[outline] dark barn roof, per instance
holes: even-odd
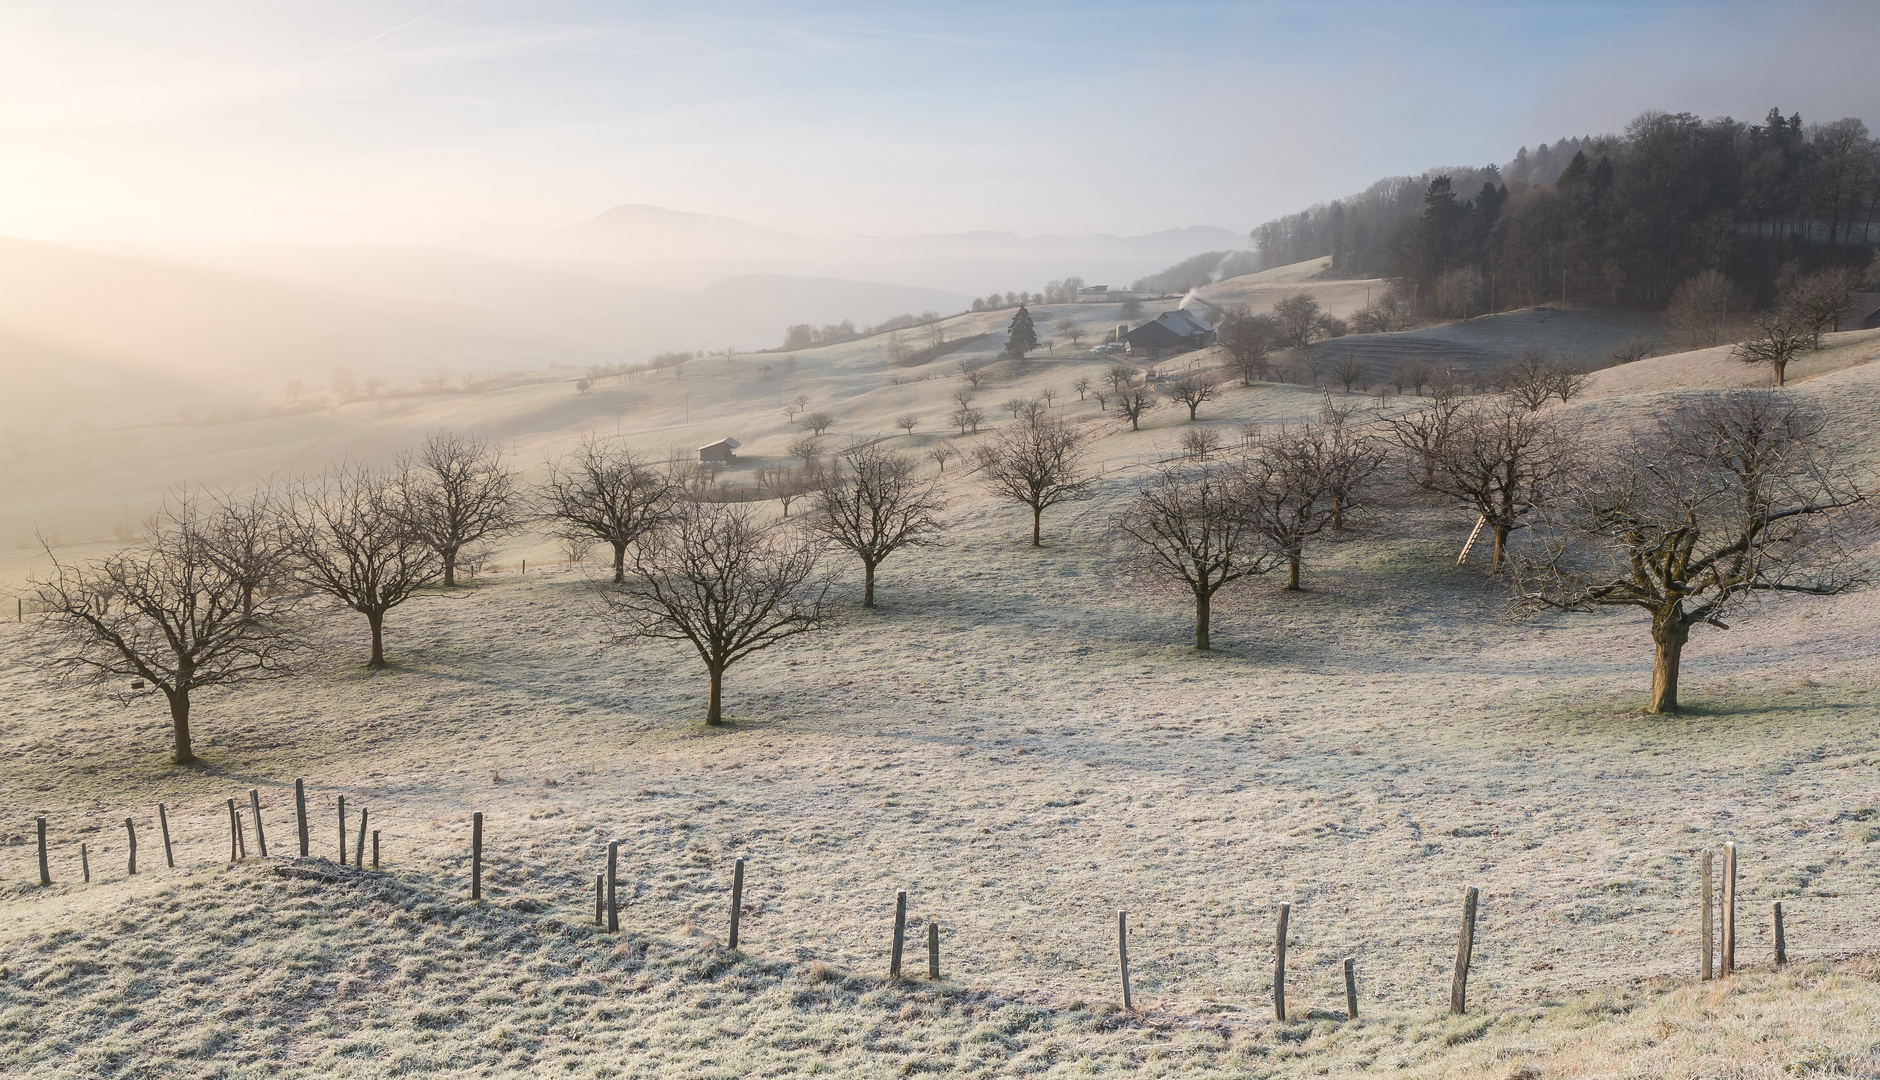
[[[1188,311],[1179,309],[1162,313],[1158,318],[1125,334],[1124,339],[1131,349],[1191,349],[1204,347],[1213,331],[1209,325]]]

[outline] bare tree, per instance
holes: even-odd
[[[1203,461],[1220,448],[1221,438],[1217,431],[1210,427],[1194,427],[1185,430],[1181,439],[1181,447],[1187,455],[1196,457]]]
[[[916,480],[913,460],[877,447],[863,447],[842,456],[829,481],[815,496],[815,509],[806,526],[828,541],[853,553],[864,564],[864,607],[873,608],[876,569],[884,559],[902,547],[931,545],[944,526],[939,516],[946,505],[937,493],[937,482]]]
[[[1281,428],[1263,433],[1249,453],[1243,473],[1241,496],[1252,530],[1265,539],[1276,556],[1288,565],[1288,591],[1300,591],[1304,548],[1307,542],[1333,524],[1335,509],[1332,474],[1326,460],[1324,431],[1309,423],[1296,429]]]
[[[783,517],[788,518],[791,503],[806,493],[809,485],[806,480],[806,471],[786,466],[777,466],[758,470],[755,479],[758,490],[766,495],[779,501]]]
[[[548,477],[541,492],[542,516],[547,519],[556,535],[590,537],[611,546],[614,583],[624,581],[627,551],[675,512],[680,481],[625,449],[614,447],[595,437],[584,438],[573,453],[550,465]]]
[[[1272,373],[1270,357],[1281,336],[1277,321],[1270,315],[1251,315],[1243,309],[1234,309],[1223,322],[1217,334],[1217,339],[1228,354],[1231,367],[1245,386],[1268,379]]]
[[[1745,364],[1767,364],[1772,368],[1776,387],[1785,385],[1786,366],[1799,354],[1810,347],[1813,334],[1778,314],[1758,318],[1754,335],[1736,345],[1733,350],[1734,357]]]
[[[496,539],[521,527],[515,476],[505,466],[500,446],[480,437],[441,431],[432,434],[416,454],[401,454],[398,464],[398,485],[407,523],[441,557],[444,586],[455,586],[459,554],[471,545]]]
[[[1301,293],[1289,296],[1276,303],[1273,314],[1277,327],[1278,338],[1281,343],[1297,348],[1304,348],[1326,333],[1326,316],[1316,299]]]
[[[895,426],[903,430],[904,434],[911,435],[913,431],[920,421],[919,415],[911,414],[903,414],[895,419]]]
[[[1346,355],[1333,366],[1332,377],[1341,384],[1345,393],[1350,394],[1356,385],[1370,378],[1370,363],[1354,355]]]
[[[987,375],[982,369],[972,366],[970,362],[963,358],[956,364],[956,369],[960,377],[976,392]]]
[[[1118,533],[1131,543],[1135,563],[1149,574],[1183,584],[1192,593],[1195,604],[1194,648],[1210,650],[1211,601],[1216,593],[1231,582],[1270,570],[1277,561],[1246,513],[1238,470],[1206,467],[1190,471],[1165,469],[1139,489],[1130,507],[1114,519]]]
[[[1047,387],[1040,390],[1039,399],[1047,409],[1055,403],[1056,391],[1051,388]]]
[[[1041,547],[1041,512],[1057,504],[1089,496],[1093,478],[1084,464],[1089,438],[1086,432],[1057,420],[1041,419],[1012,425],[995,433],[990,442],[975,449],[975,458],[984,484],[996,496],[1028,506],[1033,513],[1032,547]]]
[[[800,393],[785,405],[788,421],[794,423],[796,413],[804,411],[810,402],[810,398],[805,394]]]
[[[1190,413],[1190,421],[1196,420],[1198,407],[1205,402],[1215,399],[1219,394],[1219,387],[1213,380],[1201,375],[1189,375],[1164,384],[1164,389],[1171,398],[1186,405]]]
[[[1735,296],[1735,285],[1716,269],[1708,269],[1679,285],[1673,292],[1663,317],[1682,338],[1687,349],[1700,349],[1718,345],[1724,340],[1729,309]]]
[[[51,580],[32,583],[35,600],[48,617],[37,626],[45,647],[42,663],[58,675],[77,682],[101,685],[141,678],[163,694],[170,710],[175,764],[194,763],[190,729],[191,693],[212,687],[229,687],[290,674],[292,654],[304,647],[286,597],[255,604],[250,586],[229,569],[210,538],[216,524],[187,499],[167,507],[147,537],[135,544],[84,566],[62,565],[53,554]]]
[[[943,472],[947,461],[956,454],[949,444],[943,442],[935,445],[927,450],[926,454],[929,459],[935,462],[938,471]]]
[[[1129,420],[1132,430],[1139,430],[1140,419],[1144,414],[1157,406],[1158,400],[1154,394],[1145,387],[1129,387],[1116,390],[1117,411],[1120,416]]]
[[[1434,448],[1425,461],[1425,489],[1446,497],[1477,513],[1494,538],[1492,567],[1499,571],[1504,561],[1508,537],[1568,477],[1582,451],[1576,429],[1552,414],[1532,412],[1506,398],[1460,407],[1452,416],[1445,435],[1434,441]]]
[[[835,422],[835,418],[827,412],[817,411],[808,414],[799,422],[799,426],[817,436],[821,435]]]
[[[1120,391],[1129,387],[1134,384],[1141,374],[1137,368],[1124,364],[1114,364],[1105,372],[1104,379],[1113,391]]]
[[[958,427],[962,436],[967,433],[969,426],[972,432],[977,433],[978,424],[984,421],[984,415],[983,411],[969,404],[963,404],[948,415],[950,423]]]
[[[1088,393],[1091,388],[1091,379],[1087,376],[1081,376],[1072,383],[1072,388],[1078,392],[1080,401],[1085,400]]]
[[[1321,412],[1321,424],[1317,431],[1318,451],[1325,475],[1327,492],[1331,500],[1330,528],[1335,532],[1346,532],[1348,516],[1365,508],[1365,493],[1390,457],[1385,443],[1377,437],[1360,432],[1349,421],[1354,408],[1334,406],[1328,394]]]
[[[1060,320],[1056,325],[1056,329],[1060,335],[1069,341],[1073,348],[1078,345],[1085,332],[1075,321],[1067,317]]]
[[[1527,608],[1587,612],[1602,606],[1636,607],[1650,613],[1655,654],[1650,713],[1676,712],[1681,652],[1693,627],[1705,623],[1724,629],[1731,609],[1764,592],[1834,594],[1858,583],[1846,554],[1872,523],[1854,518],[1847,510],[1868,496],[1838,472],[1824,447],[1820,417],[1769,390],[1724,392],[1681,406],[1582,474],[1558,501],[1538,514],[1534,541],[1515,564],[1517,592]]]
[[[1538,352],[1524,351],[1514,361],[1500,366],[1497,371],[1498,379],[1509,398],[1530,412],[1538,411],[1546,406],[1556,394],[1556,371]]]
[[[1393,382],[1400,394],[1406,386],[1411,388],[1417,396],[1421,396],[1434,374],[1433,369],[1421,360],[1409,359],[1402,362],[1397,368],[1393,378]]]
[[[796,636],[818,630],[826,623],[833,577],[823,569],[821,542],[790,526],[761,524],[746,505],[685,503],[633,552],[632,573],[622,586],[606,593],[608,618],[623,636],[688,642],[695,648],[707,668],[709,684],[706,725],[721,725],[723,675],[736,661]]]
[[[1457,416],[1463,405],[1461,398],[1436,398],[1429,405],[1386,420],[1390,428],[1389,439],[1406,452],[1406,462],[1410,469],[1412,482],[1427,490],[1433,485],[1437,457],[1443,452]]]
[[[1820,349],[1820,334],[1825,330],[1838,330],[1839,321],[1849,310],[1859,289],[1861,273],[1844,267],[1820,271],[1797,282],[1783,298],[1781,308],[1789,323],[1808,332],[1812,349]]]
[[[1565,404],[1575,397],[1581,396],[1591,383],[1591,372],[1567,358],[1562,358],[1553,365],[1551,390]]]
[[[384,668],[383,625],[387,613],[442,576],[441,559],[406,519],[396,476],[381,473],[366,466],[340,466],[316,481],[302,484],[287,506],[294,574],[304,587],[330,595],[367,618],[371,636],[370,669]]]
[[[806,470],[814,463],[821,453],[821,442],[818,436],[811,434],[805,434],[792,440],[785,449],[788,455],[800,460]]]
[[[1012,397],[1002,404],[1010,412],[1015,420],[1019,418],[1021,413],[1032,403],[1031,399],[1022,397]]]
[[[227,493],[212,496],[213,508],[199,527],[210,559],[240,587],[244,614],[253,614],[257,597],[279,583],[287,574],[288,538],[283,528],[281,499],[269,488],[261,488],[244,498]],[[193,506],[185,497],[179,505]]]

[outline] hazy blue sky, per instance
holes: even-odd
[[[10,0],[0,10],[0,233],[50,238],[359,240],[437,237],[482,221],[526,228],[581,220],[620,202],[646,202],[827,236],[973,230],[1140,232],[1199,223],[1241,228],[1397,172],[1505,160],[1519,144],[1616,129],[1646,107],[1759,118],[1772,103],[1819,121],[1852,114],[1880,124],[1880,3],[1452,3],[647,4],[538,0],[197,0]]]

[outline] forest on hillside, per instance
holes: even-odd
[[[1880,145],[1859,118],[1812,124],[1773,108],[1761,124],[1657,112],[1639,115],[1621,134],[1561,141],[1497,167],[1437,169],[1418,177],[1387,177],[1357,196],[1322,204],[1256,227],[1250,236],[1265,267],[1330,255],[1336,275],[1396,278],[1420,311],[1454,316],[1569,299],[1645,308],[1663,308],[1679,285],[1708,270],[1728,278],[1746,306],[1767,306],[1798,272],[1869,265],[1880,237]]]

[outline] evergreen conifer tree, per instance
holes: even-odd
[[[1014,359],[1022,358],[1026,352],[1039,347],[1039,342],[1031,316],[1026,307],[1021,305],[1013,318],[1005,351],[1006,355]]]

